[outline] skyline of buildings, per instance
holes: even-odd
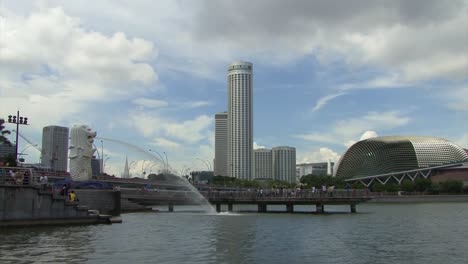
[[[43,128],[42,141],[42,149],[41,156],[42,154],[41,162],[42,166],[50,168],[55,171],[67,171],[68,165],[69,129],[68,127],[54,126],[47,126]]]
[[[237,61],[228,65],[227,88],[228,110],[224,112],[215,113],[215,142],[214,165],[214,175],[228,176],[243,179],[253,180],[254,179],[276,179],[291,182],[295,182],[296,178],[296,148],[285,146],[275,147],[271,149],[260,149],[254,150],[253,145],[253,100],[252,96],[253,90],[253,66],[251,62]]]

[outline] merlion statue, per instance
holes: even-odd
[[[76,125],[71,129],[70,136],[70,151],[69,155],[70,163],[70,172],[72,180],[87,180],[91,179],[92,175],[91,160],[96,149],[93,146],[93,141],[96,136],[96,132],[86,125]]]

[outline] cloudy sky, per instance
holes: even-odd
[[[137,174],[144,170],[158,170],[159,165],[141,161],[150,158],[141,152],[151,149],[166,155],[171,166],[179,170],[208,168],[204,161],[214,158],[214,113],[227,110],[226,66],[237,59],[254,63],[254,139],[257,146],[289,145],[297,148],[298,162],[318,162],[338,158],[350,144],[368,137],[390,135],[424,135],[442,137],[468,148],[468,1],[413,0],[375,1],[348,0],[339,1],[223,0],[219,1],[149,0],[122,1],[110,0],[52,1],[4,0],[0,3],[0,115],[3,119],[19,110],[30,119],[30,126],[21,128],[22,134],[40,146],[42,127],[49,125],[71,126],[84,123],[96,130],[99,136],[127,142],[139,148],[124,146],[120,143],[104,140],[104,152],[107,156],[106,170],[120,175],[126,154],[133,163],[133,173]],[[38,162],[39,152],[20,139],[20,152],[23,148],[29,162]],[[100,138],[95,141],[101,147]]]

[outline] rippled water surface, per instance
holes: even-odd
[[[0,263],[219,263],[468,263],[468,203],[435,203],[433,204],[367,204],[358,206],[358,214],[345,213],[320,215],[304,214],[261,214],[247,213],[210,215],[188,212],[166,213],[135,213],[122,215],[124,223],[109,225],[17,228],[0,229]],[[342,211],[348,208],[337,208]]]

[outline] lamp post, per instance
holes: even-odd
[[[10,115],[8,117],[8,123],[14,123],[17,125],[16,130],[16,136],[15,157],[16,163],[18,160],[18,147],[19,125],[28,125],[28,119],[29,118],[20,116],[20,113],[18,109],[16,116]]]
[[[101,144],[101,173],[104,174],[104,160],[103,145],[103,140],[100,140]]]

